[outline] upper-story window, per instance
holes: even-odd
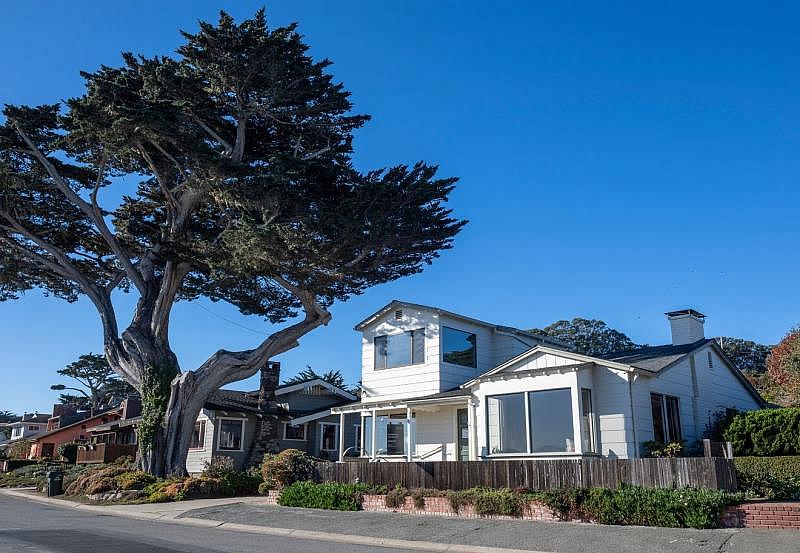
[[[374,337],[375,363],[375,369],[381,369],[420,364],[424,363],[424,329],[416,329],[397,334],[378,336]]]
[[[476,340],[476,334],[447,327],[442,327],[442,360],[448,363],[475,368],[477,367]]]

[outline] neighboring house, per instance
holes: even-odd
[[[728,409],[748,410],[763,407],[763,400],[712,339],[704,339],[704,315],[691,309],[666,313],[672,329],[672,344],[595,357],[579,354],[555,341],[509,327],[495,325],[433,307],[395,301],[355,326],[362,334],[362,399],[358,402],[331,410],[342,417],[359,414],[364,457],[389,460],[462,460],[596,456],[627,458],[645,455],[642,443],[653,440],[695,442],[718,412]]]
[[[92,429],[98,425],[107,423],[121,418],[125,408],[124,401],[123,405],[113,408],[109,408],[96,414],[87,416],[83,413],[58,415],[50,418],[48,422],[48,430],[36,436],[32,440],[29,458],[33,459],[44,458],[52,458],[56,455],[58,448],[61,444],[73,442],[89,442]]]
[[[200,473],[214,456],[225,456],[233,458],[238,469],[258,463],[265,452],[294,448],[305,451],[314,456],[335,459],[339,457],[340,417],[331,415],[330,408],[351,402],[358,398],[347,391],[332,385],[320,379],[314,379],[302,383],[280,386],[274,389],[274,408],[269,412],[272,425],[266,435],[258,433],[259,416],[264,416],[257,404],[258,391],[248,392],[219,390],[210,397],[196,422],[187,459],[187,470],[191,473]],[[346,424],[351,423],[350,427],[345,429],[345,448],[357,446],[356,437],[360,434],[357,427],[360,417],[355,414],[346,418]]]
[[[8,440],[8,443],[23,439],[30,439],[45,431],[47,427],[47,423],[51,415],[47,414],[31,413],[27,413],[22,416],[20,421],[9,423],[5,426],[11,430]]]

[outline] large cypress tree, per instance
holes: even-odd
[[[139,435],[143,468],[157,475],[185,473],[185,458],[195,418],[209,394],[221,386],[250,377],[275,356],[296,346],[300,337],[331,320],[329,306],[375,285],[416,273],[448,247],[463,225],[444,205],[456,178],[436,178],[436,167],[425,163],[360,172],[351,164],[353,132],[370,118],[352,114],[348,91],[328,73],[329,60],[313,61],[295,26],[269,29],[263,10],[239,24],[222,12],[217,24],[201,22],[197,34],[186,33],[176,56],[147,58],[126,53],[123,65],[85,73],[86,93],[61,105],[6,106],[0,133],[0,299],[16,299],[27,290],[38,289],[71,302],[84,295],[95,307],[102,323],[105,356],[113,369],[142,394],[144,413]],[[186,371],[169,345],[169,326],[173,304],[203,298],[231,303],[244,314],[260,316],[281,327],[246,351],[218,351],[200,366]],[[122,327],[111,296],[115,289],[137,294],[138,300],[129,325]],[[104,206],[103,197],[120,197],[109,188],[124,192],[122,203]]]

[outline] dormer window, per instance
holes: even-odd
[[[375,370],[420,364],[424,364],[424,329],[416,329],[397,334],[377,336],[374,338],[375,362]]]
[[[476,334],[442,326],[442,360],[447,363],[469,367],[477,368],[476,342]]]

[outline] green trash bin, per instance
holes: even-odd
[[[48,497],[60,495],[64,494],[63,489],[64,473],[60,470],[51,470],[46,473],[47,483],[47,493]]]

